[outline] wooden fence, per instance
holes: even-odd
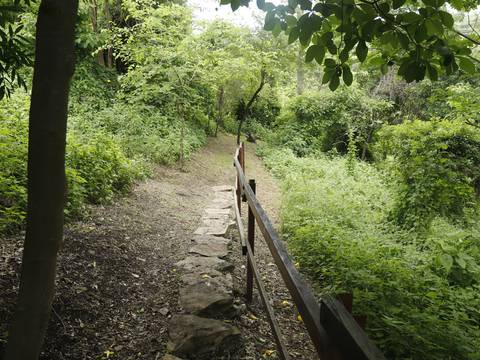
[[[274,311],[264,287],[254,256],[255,234],[255,224],[257,224],[270,251],[274,261],[289,291],[307,330],[320,359],[327,360],[386,359],[383,355],[363,330],[366,322],[366,317],[358,316],[351,316],[353,299],[351,294],[344,294],[336,298],[329,296],[325,296],[318,301],[313,292],[307,285],[294,265],[270,220],[263,209],[256,196],[256,184],[254,179],[246,180],[245,171],[245,147],[243,143],[237,148],[234,158],[234,166],[237,172],[235,198],[235,207],[236,221],[240,236],[243,254],[247,257],[247,284],[246,297],[247,303],[251,303],[253,294],[253,282],[255,282],[267,314],[280,358],[290,360]],[[245,232],[241,216],[242,202],[247,202],[248,208],[247,238]]]

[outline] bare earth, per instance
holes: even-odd
[[[172,313],[179,312],[178,304],[179,276],[173,264],[186,257],[192,234],[200,222],[202,212],[212,195],[210,188],[215,185],[233,185],[235,175],[231,160],[235,149],[235,138],[222,135],[210,142],[189,160],[183,171],[169,167],[157,166],[151,179],[138,185],[130,196],[107,206],[93,207],[85,220],[66,226],[64,247],[59,258],[57,293],[42,360],[125,359],[162,359],[167,339],[167,323]],[[317,359],[308,337],[262,239],[257,235],[256,253],[264,279],[293,359]],[[255,296],[254,304],[234,322],[242,329],[242,344],[237,351],[215,359],[277,359],[275,348],[259,297]],[[21,256],[22,235],[0,240],[0,355],[5,344],[16,296]],[[254,154],[254,146],[249,144],[247,148],[247,177],[257,179],[257,194],[272,220],[277,224],[280,202],[280,192],[276,182]],[[244,298],[245,260],[241,255],[240,246],[233,248],[232,259],[236,266],[234,278],[237,297]]]

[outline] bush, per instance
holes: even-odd
[[[65,212],[67,218],[79,217],[84,211],[85,203],[101,203],[110,201],[115,194],[121,194],[128,191],[135,179],[145,176],[145,167],[141,162],[127,159],[118,143],[113,137],[101,132],[93,136],[91,132],[80,135],[70,130],[68,137],[66,159],[67,191],[67,200]],[[27,195],[27,170],[28,118],[29,98],[27,94],[21,91],[17,91],[12,98],[3,100],[0,105],[0,233],[12,232],[17,230],[23,225],[26,213]]]
[[[8,232],[17,230],[23,223],[25,216],[25,212],[27,199],[26,186],[27,181],[26,177],[27,169],[27,141],[28,123],[26,120],[28,117],[28,109],[29,99],[27,95],[21,92],[17,92],[10,101],[4,100],[0,102],[0,233]]]
[[[395,207],[393,208],[392,215],[396,222],[408,228],[413,228],[417,230],[428,228],[434,217],[443,216],[458,220],[465,220],[465,211],[477,209],[478,203],[478,192],[480,185],[480,131],[459,121],[435,121],[425,122],[417,120],[398,125],[384,127],[379,134],[378,151],[384,156],[390,155],[394,158],[387,162],[388,168],[394,173],[394,177],[398,179],[399,189]]]
[[[390,117],[391,103],[383,100],[372,98],[360,89],[354,87],[350,88],[341,88],[335,92],[327,91],[307,94],[295,97],[289,105],[283,109],[278,119],[278,127],[275,144],[290,147],[298,156],[303,156],[317,152],[325,152],[332,151],[342,154],[348,153],[349,131],[353,131],[357,142],[360,156],[365,159],[369,156],[369,145],[373,134],[382,122],[386,122]]]
[[[151,161],[167,164],[173,164],[179,159],[180,153],[181,129],[184,125],[184,157],[188,158],[191,153],[206,142],[206,133],[205,128],[210,126],[207,118],[198,116],[184,123],[178,117],[174,118],[164,115],[158,108],[139,105],[135,106],[118,101],[111,107],[106,108],[95,114],[83,114],[72,119],[72,129],[81,134],[92,134],[99,132],[111,134],[117,138],[128,157],[144,157]]]
[[[283,182],[282,226],[283,236],[303,272],[311,277],[317,285],[320,293],[354,292],[355,312],[368,315],[368,332],[389,359],[416,359],[420,360],[455,359],[479,359],[480,349],[480,230],[478,218],[476,224],[462,227],[438,217],[434,220],[430,231],[420,239],[413,233],[397,227],[388,221],[388,216],[395,203],[395,186],[384,173],[365,163],[356,163],[353,177],[349,175],[346,158],[296,158],[290,150],[281,151],[262,149],[266,163]]]

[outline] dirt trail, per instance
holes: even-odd
[[[199,224],[202,212],[211,195],[210,188],[215,185],[233,184],[234,176],[232,161],[235,146],[234,137],[223,135],[211,141],[187,162],[184,171],[164,166],[155,167],[153,178],[138,185],[130,196],[107,206],[92,207],[90,216],[82,221],[66,226],[65,243],[60,256],[54,312],[48,332],[43,359],[54,360],[112,359],[133,360],[145,359],[156,360],[163,356],[167,338],[167,324],[170,314],[179,311],[177,302],[179,283],[174,263],[185,257],[192,233]],[[10,321],[18,284],[22,236],[0,240],[0,355],[7,337],[7,325]],[[294,310],[283,301],[290,301],[267,255],[266,248],[259,238],[257,247],[262,270],[267,280],[267,287],[275,292],[274,306],[279,309],[282,324],[286,329],[294,359],[315,359],[307,346]],[[262,317],[258,299],[250,311],[237,321],[246,334],[241,358],[250,359],[276,358],[276,354],[268,351],[274,348],[267,321]],[[275,181],[253,154],[253,147],[247,153],[247,176],[257,178],[259,196],[269,215],[276,220],[280,203],[279,191]],[[236,277],[239,296],[243,293],[243,261],[238,246],[233,255],[237,263]]]

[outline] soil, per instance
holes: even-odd
[[[211,186],[233,184],[235,175],[232,160],[236,141],[232,136],[222,135],[212,139],[186,163],[183,170],[171,167],[157,166],[151,179],[137,185],[131,195],[109,205],[92,207],[86,219],[66,225],[64,245],[59,257],[56,291],[52,315],[41,360],[121,359],[125,360],[162,359],[167,341],[167,323],[172,314],[180,311],[178,306],[179,276],[173,264],[185,257],[191,242],[191,235],[199,224],[203,210],[212,196]],[[313,348],[273,262],[261,237],[257,236],[255,249],[260,269],[273,304],[292,359],[316,359]],[[275,347],[260,299],[257,294],[252,306],[234,322],[242,331],[242,345],[236,352],[214,359],[277,359]],[[0,355],[5,345],[17,293],[23,237],[21,233],[16,237],[0,238]],[[258,197],[272,220],[277,225],[280,203],[280,192],[276,182],[263,166],[261,160],[254,155],[255,145],[247,144],[247,178],[256,177]],[[235,246],[232,257],[236,266],[234,276],[237,296],[243,300],[245,277],[245,258],[241,256],[240,246]]]

